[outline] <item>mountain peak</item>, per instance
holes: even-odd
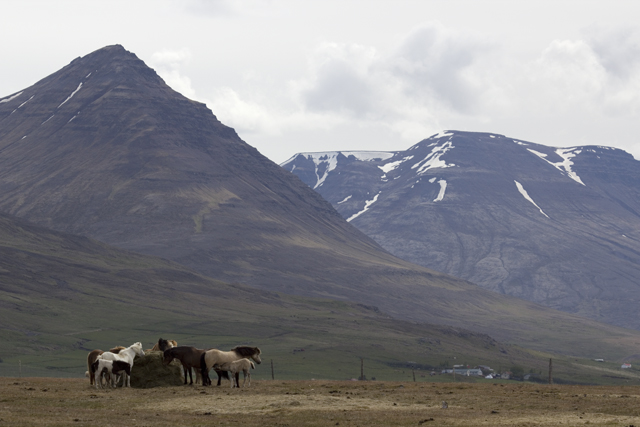
[[[623,150],[600,146],[551,147],[491,133],[444,131],[423,140],[406,150],[390,153],[390,158],[367,161],[337,157],[334,162],[319,156],[294,157],[282,165],[321,194],[349,221],[395,255],[414,263],[463,278],[486,288],[626,327],[640,328],[635,301],[640,297],[636,281],[640,274],[640,163]]]

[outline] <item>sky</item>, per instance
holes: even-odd
[[[219,120],[235,129],[241,138],[278,164],[299,152],[346,150],[401,151],[442,130],[486,131],[550,146],[604,145],[620,148],[640,158],[640,1],[487,0],[237,0],[70,1],[0,0],[0,59],[0,98],[18,92],[80,57],[108,45],[121,44],[153,68],[173,88],[189,98],[206,103]]]

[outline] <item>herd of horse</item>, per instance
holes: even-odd
[[[162,364],[167,366],[175,359],[179,360],[183,368],[184,374],[184,384],[187,385],[187,374],[190,379],[189,384],[193,384],[192,368],[196,373],[196,382],[201,381],[202,385],[207,386],[212,384],[209,373],[213,369],[218,377],[217,385],[220,386],[223,377],[230,380],[232,388],[239,387],[239,375],[241,371],[244,377],[243,388],[248,378],[251,384],[250,370],[255,368],[254,362],[260,364],[261,360],[260,356],[261,352],[258,347],[242,346],[237,346],[229,351],[223,351],[216,349],[200,349],[190,346],[178,346],[176,341],[160,338],[153,348],[146,351],[159,351],[163,352]],[[98,388],[103,386],[103,380],[106,380],[108,385],[114,387],[121,377],[124,386],[130,386],[130,379],[135,357],[145,355],[141,342],[137,342],[128,347],[115,347],[105,352],[101,350],[93,350],[88,355],[87,362],[88,368],[87,375],[90,379],[90,384]]]

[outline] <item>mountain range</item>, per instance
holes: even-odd
[[[148,281],[153,293],[145,305],[144,293],[135,293],[136,304],[152,314],[151,324],[183,294],[203,295],[195,313],[203,313],[205,301],[213,311],[222,306],[251,313],[253,298],[265,298],[259,325],[282,325],[283,313],[277,295],[334,300],[331,304],[360,304],[362,310],[409,325],[415,323],[461,328],[536,350],[590,357],[626,357],[635,352],[640,336],[636,331],[625,330],[484,289],[464,280],[397,258],[341,216],[331,205],[294,175],[268,160],[225,125],[203,104],[188,99],[169,88],[159,76],[132,53],[118,45],[102,48],[79,59],[22,91],[0,98],[0,211],[7,215],[10,230],[14,221],[28,221],[35,229],[109,245],[119,264],[72,286],[76,295],[100,293],[93,303],[84,297],[82,304],[103,304],[117,316],[124,314],[142,324],[120,293],[131,294],[126,286],[114,286],[121,274],[136,288]],[[2,299],[23,301],[20,306],[8,305],[12,311],[35,314],[47,298],[65,298],[65,294],[55,294],[76,272],[60,278],[38,263],[38,235],[44,231],[32,232],[28,265],[15,269],[11,260],[3,268]],[[184,323],[180,333],[186,335],[188,328],[215,330],[215,325],[204,321]],[[240,304],[232,305],[217,296],[227,294],[234,299],[233,285],[244,289]],[[153,268],[148,272],[125,267],[127,263],[149,265],[176,263],[172,268]],[[19,290],[27,276],[50,278],[36,281],[21,295]],[[75,261],[81,248],[72,257],[54,262],[72,267],[85,262]],[[72,303],[49,313],[54,319],[71,310]],[[20,232],[9,250],[20,259]],[[296,323],[289,322],[279,330],[280,336],[290,334]],[[247,327],[226,334],[249,336]],[[68,245],[65,241],[48,252],[63,251]],[[59,331],[70,325],[61,321]],[[99,259],[96,264],[116,262]],[[96,272],[92,263],[85,269]]]
[[[294,173],[331,203],[342,216],[393,254],[408,261],[467,280],[497,293],[515,296],[563,311],[630,328],[640,329],[640,315],[637,309],[640,298],[640,163],[625,151],[605,146],[552,147],[490,133],[447,131],[432,136],[403,151],[391,152],[340,152],[298,153],[281,166]]]

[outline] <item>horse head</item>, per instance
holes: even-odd
[[[242,346],[238,346],[231,350],[234,351],[240,356],[245,358],[249,358],[253,359],[256,363],[260,364],[261,362],[260,353],[261,355],[261,350],[257,347]]]
[[[174,357],[171,347],[163,352],[163,365],[167,365],[171,363],[173,361]]]
[[[164,351],[170,348],[175,347],[174,342],[176,342],[172,340],[168,340],[161,338],[158,341],[157,347],[158,347],[160,351]]]
[[[131,347],[138,356],[143,356],[145,355],[141,342],[135,342]]]

